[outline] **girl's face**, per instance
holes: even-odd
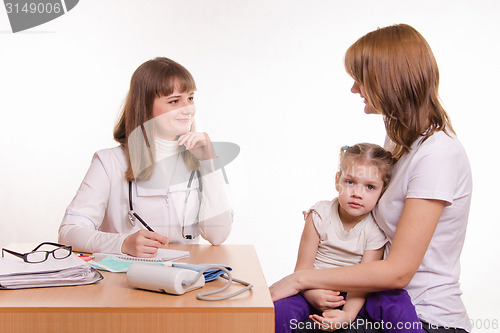
[[[367,114],[379,114],[368,101],[367,97],[366,99],[366,94],[362,85],[356,81],[355,81],[351,89],[351,92],[355,94],[360,94],[360,97],[364,99],[365,106],[364,111]]]
[[[354,162],[352,158],[347,157],[344,164],[347,166],[340,176],[337,172],[336,179],[336,188],[339,193],[339,214],[342,222],[347,223],[359,222],[371,212],[377,203],[383,189],[383,184],[382,175],[378,167],[364,162]]]
[[[194,92],[180,92],[176,89],[171,95],[156,97],[153,104],[153,115],[157,130],[157,135],[158,137],[166,140],[175,141],[177,136],[184,134],[190,131],[196,110],[194,104]]]

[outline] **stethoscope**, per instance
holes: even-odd
[[[182,227],[181,229],[182,237],[189,240],[193,239],[193,236],[189,234],[185,235],[184,231],[185,229],[185,224],[186,208],[190,193],[191,186],[195,175],[197,176],[199,185],[199,190],[201,193],[202,189],[201,175],[199,171],[200,170],[196,170],[191,172],[189,180],[187,185],[182,220]],[[132,191],[132,182],[129,181],[129,210],[128,214],[130,222],[135,226],[135,219],[139,220],[142,225],[149,231],[154,232],[154,230],[133,210]]]

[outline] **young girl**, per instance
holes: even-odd
[[[195,131],[194,118],[196,111],[194,103],[195,82],[188,70],[179,64],[167,58],[155,58],[139,66],[132,76],[129,93],[121,116],[115,127],[114,138],[120,145],[114,148],[101,150],[95,154],[90,167],[75,197],[67,209],[59,231],[59,241],[64,244],[72,245],[75,250],[87,252],[103,252],[124,253],[140,257],[152,257],[164,243],[196,243],[200,235],[215,245],[221,244],[228,237],[232,222],[232,211],[229,206],[222,171],[214,167],[214,155],[208,134]]]
[[[371,213],[390,181],[394,160],[389,152],[375,144],[362,143],[349,147],[345,146],[341,149],[339,167],[335,180],[336,188],[339,193],[338,198],[331,201],[320,201],[310,208],[306,215],[306,220],[300,244],[295,270],[332,268],[369,262],[382,259],[384,247],[387,240],[384,234],[378,227]],[[313,312],[323,311],[323,319],[318,326],[323,329],[337,329],[354,321],[365,302],[365,294],[358,292],[348,292],[342,309],[333,309],[333,307],[322,307],[315,303],[315,299],[322,294],[326,297],[334,292],[323,290],[306,290],[299,294],[275,302],[276,332],[289,332]],[[385,321],[418,321],[415,311],[407,295],[403,293],[394,299],[405,312],[404,316],[383,317]]]

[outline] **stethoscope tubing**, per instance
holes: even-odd
[[[191,172],[189,180],[187,185],[186,192],[186,197],[184,205],[183,217],[182,226],[182,237],[186,239],[192,239],[192,235],[184,235],[184,222],[186,210],[186,207],[192,183],[195,173],[197,174],[199,185],[199,190],[201,193],[202,189],[201,174],[199,170]],[[129,186],[129,210],[128,214],[130,219],[137,218],[142,225],[149,231],[154,232],[154,231],[138,214],[134,212],[133,208],[132,191],[132,182],[130,181],[128,182]]]
[[[143,226],[148,230],[152,232],[154,232],[154,231],[138,214],[134,212],[133,208],[132,195],[132,182],[129,181],[129,216],[132,217],[132,216],[138,219]]]

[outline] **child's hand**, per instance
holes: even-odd
[[[323,312],[321,316],[314,314],[309,316],[310,319],[319,324],[319,326],[322,330],[331,332],[339,329],[347,327],[351,323],[351,319],[348,313],[344,311],[338,309],[334,309]]]
[[[335,291],[320,289],[313,289],[309,290],[306,290],[302,292],[303,297],[315,308],[321,311],[325,311],[329,310],[334,309],[345,304],[346,303],[343,296],[341,296],[339,292]]]

